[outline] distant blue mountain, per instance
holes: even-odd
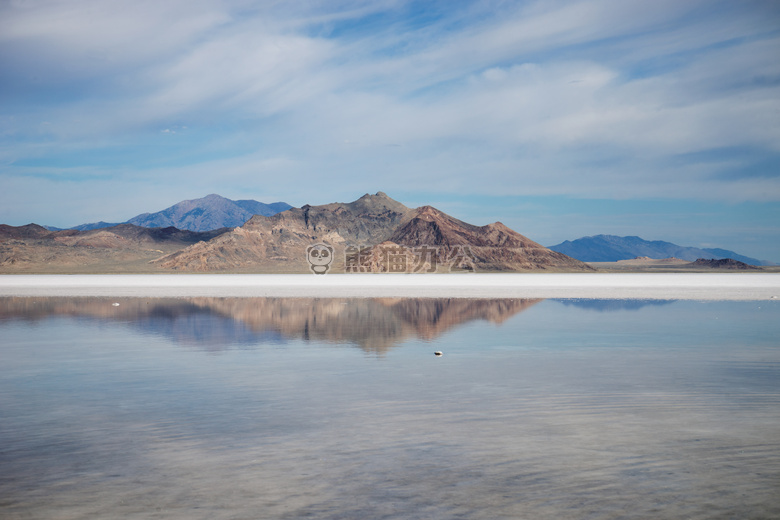
[[[242,200],[234,201],[215,194],[211,194],[203,198],[183,201],[156,213],[145,213],[138,215],[123,223],[127,223],[150,228],[162,228],[172,226],[180,229],[200,232],[227,227],[234,227],[242,225],[254,215],[271,216],[293,207],[285,202],[277,202],[268,204],[252,200]],[[115,226],[120,223],[110,223],[102,222],[84,224],[70,228],[83,231]]]
[[[284,202],[277,202],[269,204],[264,203],[253,200],[237,200],[233,202],[253,215],[271,216],[291,208],[292,206]]]
[[[111,223],[100,221],[101,222],[82,224],[68,229],[73,229],[81,231],[86,231],[104,228],[111,227],[121,224],[119,223]]]
[[[643,256],[656,259],[660,259],[673,257],[689,261],[694,261],[700,258],[713,259],[729,258],[752,265],[776,265],[773,263],[744,256],[729,250],[714,248],[700,248],[680,246],[669,242],[659,241],[647,241],[635,236],[622,237],[610,235],[597,235],[563,242],[548,248],[554,251],[559,252],[584,262],[612,262],[631,259]]]

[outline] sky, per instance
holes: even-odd
[[[780,1],[586,0],[582,1],[442,0],[0,0],[0,224],[68,226],[97,221],[119,222],[214,192],[229,198],[304,205],[351,201],[378,190],[411,207],[428,204],[477,226],[499,221],[545,246],[596,234],[631,235],[689,246],[726,248],[758,259],[780,262]]]

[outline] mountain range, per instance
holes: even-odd
[[[742,268],[740,262],[756,265],[763,263],[727,250],[686,248],[666,242],[649,242],[637,237],[618,237],[606,235],[588,237],[546,248],[499,222],[482,226],[466,223],[430,206],[410,208],[380,192],[374,195],[366,194],[355,201],[277,210],[290,205],[284,203],[266,204],[248,200],[234,201],[215,195],[180,203],[155,214],[143,214],[131,219],[135,222],[91,229],[52,230],[33,224],[17,227],[0,225],[0,272],[82,273],[192,271],[251,272],[316,272],[308,248],[314,244],[326,251],[328,272],[540,271],[594,271],[586,262],[612,262],[623,260],[621,268],[647,268],[649,263],[662,262],[664,268]],[[255,214],[241,224],[202,231],[180,229],[176,226],[146,227],[158,223],[203,228],[242,220],[251,211],[264,211],[272,215]],[[694,259],[733,258],[734,264],[686,264]],[[628,265],[638,257],[646,258],[638,266]]]
[[[470,270],[505,271],[549,270],[564,271],[593,271],[587,264],[550,250],[497,222],[481,227],[465,223],[429,206],[411,209],[382,192],[367,194],[353,202],[294,208],[269,217],[256,215],[245,224],[206,242],[200,242],[159,259],[155,263],[166,269],[190,271],[251,270],[271,265],[297,270],[307,270],[305,249],[316,242],[332,246],[334,272],[376,272],[391,271],[385,252],[390,251],[410,262],[403,269],[413,271],[413,254],[425,248],[425,258],[421,258],[419,264],[424,271],[453,267],[451,263],[468,261]],[[350,252],[363,256],[359,262],[349,265]]]
[[[234,227],[242,225],[254,215],[270,216],[291,208],[289,204],[282,202],[268,204],[252,200],[231,200],[216,194],[210,194],[203,198],[183,201],[165,209],[154,213],[142,213],[123,223],[150,228],[163,228],[172,226],[182,230],[201,232],[227,227]],[[112,227],[119,223],[100,222],[84,224],[68,228],[83,231]],[[57,228],[46,227],[51,230],[61,230]]]
[[[636,236],[628,236],[624,237],[609,235],[596,235],[563,242],[549,247],[551,250],[559,252],[584,262],[613,262],[632,259],[638,257],[647,257],[653,259],[676,258],[692,262],[698,259],[724,259],[728,258],[751,265],[775,265],[774,263],[744,256],[729,250],[714,248],[701,248],[681,246],[669,242],[659,241],[648,241]]]
[[[174,227],[160,228],[147,228],[129,224],[121,224],[111,227],[84,231],[76,230],[52,231],[35,224],[17,227],[0,225],[0,272],[65,273],[92,273],[143,272],[154,271],[148,267],[150,261],[200,241],[209,240],[230,230],[225,228],[203,232],[180,230]]]

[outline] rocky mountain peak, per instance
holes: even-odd
[[[320,241],[336,248],[335,259],[344,259],[348,247],[370,247],[370,271],[382,271],[384,249],[400,248],[413,254],[415,248],[426,246],[435,250],[436,262],[441,266],[450,265],[453,260],[471,255],[477,270],[527,270],[542,269],[565,270],[592,270],[585,264],[549,250],[499,223],[478,227],[459,220],[431,206],[411,209],[380,191],[373,195],[367,193],[351,203],[334,203],[316,206],[306,205],[268,217],[256,216],[244,225],[207,243],[197,244],[159,260],[161,266],[176,269],[199,270],[240,269],[258,265],[285,263],[307,269],[303,252],[307,246]]]
[[[422,219],[428,221],[433,221],[437,220],[441,218],[443,214],[438,210],[430,206],[426,205],[420,207],[415,210],[414,218]]]
[[[337,204],[348,210],[356,215],[378,215],[388,213],[394,213],[402,215],[406,214],[412,210],[399,202],[391,198],[381,191],[374,195],[366,194],[355,201],[345,204]],[[334,205],[325,205],[329,207]]]
[[[52,232],[41,226],[33,223],[16,227],[3,224],[0,224],[0,240],[6,239],[29,238],[34,238],[43,237],[51,234]]]

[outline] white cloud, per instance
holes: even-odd
[[[48,1],[0,5],[0,63],[15,76],[8,103],[0,105],[0,153],[6,174],[19,179],[32,172],[56,176],[57,167],[20,166],[33,159],[62,164],[59,176],[66,177],[81,165],[72,161],[114,148],[137,148],[140,155],[157,138],[178,133],[159,148],[193,138],[190,164],[185,150],[176,147],[167,163],[142,167],[106,163],[102,173],[125,186],[139,179],[172,186],[182,182],[213,192],[224,175],[237,187],[251,184],[255,175],[275,193],[309,193],[320,198],[345,192],[340,185],[448,192],[633,197],[702,197],[723,200],[780,199],[780,181],[770,175],[748,180],[716,174],[748,166],[743,158],[685,165],[674,158],[717,148],[742,147],[775,154],[780,142],[779,39],[770,33],[778,20],[764,3],[590,0],[578,2],[474,2],[444,11],[424,25],[410,23],[403,15],[416,6],[405,1],[281,2],[76,0]],[[362,15],[392,12],[375,30],[360,30]],[[213,157],[201,158],[204,148],[213,151]],[[89,167],[100,169],[97,158]]]

